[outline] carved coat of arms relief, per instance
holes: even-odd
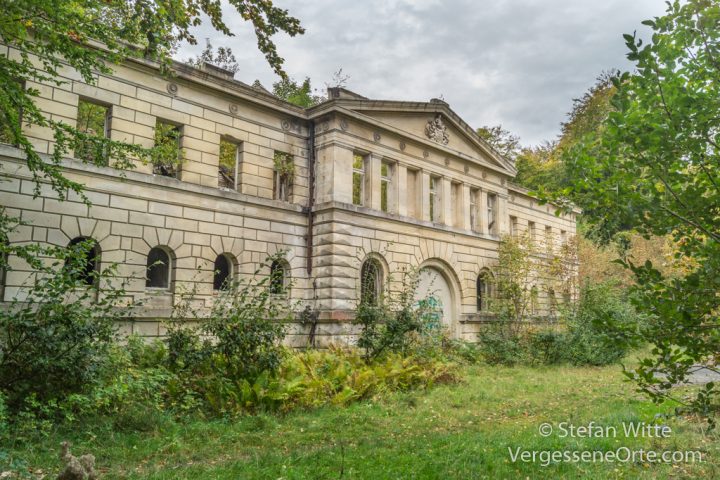
[[[425,134],[429,139],[434,141],[443,145],[447,145],[449,142],[449,137],[448,130],[444,123],[440,114],[439,114],[433,119],[429,120],[425,128]]]

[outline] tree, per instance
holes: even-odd
[[[689,258],[688,268],[676,275],[667,275],[649,260],[637,265],[631,258],[619,261],[633,273],[636,283],[634,291],[638,309],[654,318],[641,332],[630,332],[637,341],[645,340],[653,345],[652,356],[627,375],[637,381],[640,389],[659,401],[671,398],[692,409],[707,413],[718,407],[718,388],[711,382],[689,400],[674,396],[672,385],[683,381],[698,363],[718,373],[708,362],[720,351],[720,308],[720,211],[720,66],[720,9],[714,0],[689,0],[683,4],[678,1],[669,4],[665,16],[642,22],[653,30],[651,41],[645,45],[634,35],[625,35],[629,60],[635,63],[634,73],[625,72],[612,78],[612,106],[602,127],[568,150],[570,161],[566,162],[572,182],[558,201],[573,201],[581,207],[585,217],[600,239],[609,240],[619,231],[634,229],[645,237],[669,235],[674,241],[676,259]]]
[[[561,152],[570,148],[589,134],[593,134],[600,130],[613,108],[611,100],[616,93],[616,89],[611,80],[621,72],[615,69],[601,73],[597,78],[595,83],[582,97],[573,99],[573,108],[568,114],[568,120],[561,124],[561,135],[556,147]]]
[[[236,74],[240,67],[231,49],[226,47],[218,47],[217,52],[216,52],[209,39],[206,37],[206,46],[205,48],[198,57],[192,57],[187,60],[187,63],[200,67],[204,63],[209,63],[216,66]]]
[[[516,157],[515,164],[517,170],[517,174],[513,181],[519,185],[534,191],[541,190],[546,190],[555,191],[562,185],[563,171],[563,166],[557,154],[557,142],[546,142],[538,146],[523,148]]]
[[[41,183],[47,182],[62,201],[70,190],[82,195],[83,185],[64,176],[60,161],[72,149],[83,162],[105,165],[110,158],[110,166],[131,169],[133,157],[148,161],[167,151],[168,141],[158,149],[146,149],[106,139],[91,124],[75,127],[45,116],[35,103],[40,93],[37,84],[62,84],[59,73],[68,68],[75,70],[85,83],[94,84],[98,73],[110,73],[113,65],[131,57],[151,59],[159,63],[163,72],[167,73],[173,51],[180,41],[196,42],[190,29],[199,25],[204,16],[221,34],[232,35],[222,18],[220,2],[199,0],[84,0],[62,1],[40,0],[0,0],[3,19],[0,23],[0,135],[2,141],[17,146],[24,154],[26,164],[35,182],[35,193],[39,195]],[[105,285],[106,291],[93,303],[94,294],[73,275],[68,275],[67,265],[76,265],[75,271],[87,265],[87,253],[76,249],[50,248],[31,243],[9,243],[9,234],[22,223],[0,206],[0,271],[9,270],[8,256],[16,254],[42,275],[29,287],[28,302],[17,299],[0,319],[0,386],[4,389],[15,389],[21,397],[30,392],[59,393],[62,386],[72,390],[95,373],[114,331],[112,320],[121,290],[104,281],[104,273],[99,273],[96,285]],[[252,23],[258,40],[258,47],[276,73],[283,77],[282,62],[270,37],[281,30],[292,36],[305,32],[297,20],[268,0],[228,0],[242,18]],[[40,155],[23,132],[28,128],[48,128],[55,134],[51,155]],[[95,123],[98,112],[86,112],[89,123]]]
[[[502,125],[496,125],[494,126],[483,126],[477,129],[477,134],[490,145],[502,156],[513,162],[520,151],[520,138],[509,131],[503,128]]]
[[[120,62],[128,57],[145,57],[153,59],[165,66],[169,65],[172,52],[180,41],[197,42],[190,30],[201,23],[201,16],[205,15],[216,30],[227,35],[233,35],[222,19],[219,3],[194,0],[81,0],[69,2],[56,2],[45,0],[0,0],[0,5],[6,21],[0,23],[0,41],[22,51],[19,57],[0,55],[0,123],[7,139],[25,152],[27,164],[36,181],[48,180],[62,200],[68,188],[80,193],[82,186],[62,176],[59,165],[63,155],[77,143],[90,141],[101,142],[117,167],[130,167],[128,157],[146,154],[142,149],[82,133],[66,124],[45,118],[35,104],[34,99],[40,92],[31,86],[36,83],[58,83],[58,70],[63,68],[60,57],[78,72],[86,83],[94,83],[94,71],[109,73],[111,64]],[[281,30],[292,36],[305,32],[297,20],[268,0],[229,0],[239,14],[253,24],[260,49],[274,70],[283,78],[282,62],[270,37]],[[55,132],[55,147],[50,159],[39,156],[22,131],[20,113],[24,124],[50,128]]]
[[[278,97],[286,101],[301,107],[306,108],[319,104],[326,99],[324,96],[314,93],[311,84],[310,78],[308,76],[300,85],[293,78],[283,78],[273,84],[273,88],[272,93]]]
[[[194,0],[78,0],[70,2],[57,2],[45,0],[0,0],[0,7],[5,19],[0,25],[0,43],[19,49],[20,55],[0,54],[0,131],[4,141],[18,146],[24,153],[26,163],[35,181],[38,194],[41,181],[47,181],[60,199],[64,199],[69,190],[82,194],[82,185],[63,176],[60,165],[62,159],[70,150],[103,152],[105,154],[80,156],[83,161],[104,164],[107,158],[112,159],[111,165],[120,168],[132,168],[132,156],[151,162],[151,152],[136,146],[113,141],[45,117],[37,107],[34,99],[39,95],[36,83],[60,83],[57,72],[64,67],[61,58],[77,71],[86,83],[94,84],[96,71],[110,73],[112,63],[118,63],[129,57],[148,57],[167,67],[171,60],[170,56],[179,41],[196,42],[190,29],[200,24],[202,15],[207,17],[215,29],[226,35],[233,35],[222,19],[219,3]],[[281,30],[292,36],[305,32],[297,20],[268,0],[229,0],[239,14],[253,24],[261,50],[274,70],[283,77],[282,62],[271,39],[272,35]],[[23,126],[53,129],[55,142],[52,154],[47,157],[39,154],[23,132]],[[10,253],[26,257],[24,247],[3,242],[0,246],[0,268],[8,269],[6,259]],[[0,227],[15,224],[3,211],[0,215]]]

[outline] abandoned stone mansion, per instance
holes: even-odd
[[[230,73],[208,64],[200,68],[177,63],[172,76],[161,76],[156,64],[138,58],[113,67],[112,75],[98,73],[95,85],[85,84],[77,73],[66,68],[62,84],[26,84],[40,93],[35,103],[51,118],[112,139],[152,148],[162,133],[178,144],[182,163],[164,165],[139,163],[125,172],[68,158],[62,162],[65,176],[84,185],[91,207],[72,194],[63,202],[47,187],[34,197],[34,184],[20,149],[0,144],[0,205],[25,222],[10,238],[11,243],[31,241],[65,246],[83,239],[93,239],[99,268],[117,262],[129,298],[144,301],[123,329],[145,335],[160,336],[180,291],[193,291],[195,303],[208,307],[227,278],[252,275],[270,253],[284,252],[284,261],[273,264],[291,282],[290,297],[318,313],[317,342],[351,339],[353,312],[365,287],[380,292],[410,266],[421,270],[418,292],[432,292],[441,304],[443,321],[453,336],[471,338],[490,315],[486,312],[501,236],[525,230],[557,249],[575,235],[575,213],[555,215],[555,207],[541,204],[511,182],[517,171],[512,162],[497,153],[443,101],[415,102],[369,99],[342,88],[330,88],[327,100],[306,110],[277,98],[262,88],[235,81]],[[18,298],[33,272],[19,258],[9,258],[11,269],[2,277],[2,300]],[[40,153],[53,151],[52,130],[30,126],[25,131]],[[564,298],[563,292],[540,288],[538,311],[548,312]],[[290,330],[292,342],[302,343],[305,325],[296,325]],[[373,279],[369,287],[360,277]]]

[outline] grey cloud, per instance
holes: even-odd
[[[629,69],[622,34],[641,29],[640,21],[662,14],[665,2],[657,0],[499,0],[492,1],[382,0],[349,1],[317,0],[300,2],[287,0],[275,2],[301,20],[307,31],[305,35],[293,38],[283,35],[276,36],[279,52],[286,60],[286,71],[297,80],[310,76],[315,87],[322,87],[341,66],[350,77],[348,88],[368,97],[407,100],[425,100],[442,95],[455,111],[473,126],[500,123],[520,136],[524,144],[537,144],[543,140],[555,138],[574,97],[582,95],[601,71],[615,67]],[[259,78],[268,88],[276,78],[256,48],[254,35],[248,25],[226,7],[227,21],[236,36],[224,38],[204,25],[197,30],[198,40],[209,36],[213,44],[231,47],[242,66],[236,78],[249,83]],[[181,48],[179,58],[198,53],[202,45]]]

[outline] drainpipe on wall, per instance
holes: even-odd
[[[315,191],[315,165],[316,161],[315,142],[315,122],[311,120],[308,127],[308,169],[309,195],[307,211],[308,223],[306,238],[306,269],[309,278],[312,274],[313,233],[314,214],[313,211]]]
[[[313,242],[314,215],[313,211],[315,191],[315,170],[316,160],[315,137],[315,125],[314,120],[311,120],[308,127],[308,170],[309,196],[307,210],[308,222],[306,238],[306,267],[308,279],[312,279],[313,297],[315,305],[317,301],[316,290],[316,281],[312,277]],[[308,339],[308,343],[311,348],[315,348],[315,338],[319,315],[316,304],[314,309],[306,308],[307,318],[303,319],[310,324]]]

